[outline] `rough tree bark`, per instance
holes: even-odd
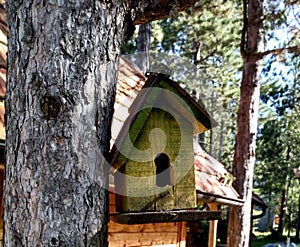
[[[259,50],[259,45],[261,41],[260,33],[263,19],[263,1],[259,0],[244,0],[244,26],[241,44],[241,53],[244,59],[244,66],[240,92],[240,99],[237,123],[237,130],[233,170],[233,174],[236,178],[233,185],[244,201],[243,207],[231,207],[228,231],[227,246],[234,246],[236,247],[249,246],[251,223],[251,209],[252,189],[255,155],[258,113],[260,89],[259,80],[261,66],[259,64],[261,57]]]
[[[119,4],[109,6],[99,1],[67,1],[54,3],[41,1],[7,1],[7,16],[9,29],[7,103],[7,156],[5,198],[5,234],[4,238],[6,246],[83,246],[90,245],[105,246],[107,207],[105,157],[109,148],[111,112],[113,105],[118,57],[123,38],[125,7]]]
[[[6,4],[9,30],[7,94],[6,104],[7,122],[5,197],[4,222],[5,226],[4,246],[107,246],[107,223],[108,219],[107,196],[107,165],[106,156],[109,150],[110,128],[114,99],[119,53],[124,36],[132,30],[134,24],[164,17],[172,7],[172,1],[160,0],[150,1],[90,0],[48,0],[8,0]],[[184,0],[174,7],[182,10],[197,1]]]

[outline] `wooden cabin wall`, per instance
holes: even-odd
[[[176,246],[177,240],[178,223],[163,223],[143,224],[127,225],[110,222],[109,225],[109,233],[108,238],[110,247],[137,246],[144,246],[167,245],[172,245]]]
[[[162,223],[140,224],[129,225],[123,224],[119,224],[115,222],[110,221],[108,227],[108,235],[109,247],[113,247],[148,246],[181,247],[185,247],[186,237],[186,222],[176,222]],[[116,197],[114,193],[110,192],[109,195],[109,199],[110,204],[109,205],[110,213],[115,213],[116,205]]]

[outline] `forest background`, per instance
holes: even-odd
[[[207,152],[219,160],[230,170],[232,169],[240,88],[243,67],[242,59],[239,48],[241,40],[242,31],[243,7],[241,1],[216,1],[212,2],[200,1],[196,6],[184,12],[172,13],[170,18],[153,22],[146,27],[137,28],[133,37],[123,48],[123,55],[135,63],[138,59],[139,54],[139,38],[142,32],[151,32],[151,41],[149,45],[150,58],[149,71],[161,70],[157,61],[166,65],[169,72],[195,97],[204,104],[217,122],[218,126],[205,135],[199,137],[199,141]],[[254,172],[254,191],[263,198],[269,208],[267,218],[268,231],[272,228],[274,214],[279,215],[281,220],[279,225],[278,236],[282,235],[284,228],[289,232],[295,230],[297,222],[300,191],[299,182],[295,176],[294,169],[300,168],[300,130],[299,126],[300,72],[299,44],[300,24],[300,1],[268,1],[264,6],[263,44],[264,50],[268,50],[263,59],[260,78],[261,87],[260,92],[260,105],[255,167]]]

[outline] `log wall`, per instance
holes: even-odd
[[[147,224],[138,224],[130,225],[120,224],[115,222],[109,221],[108,232],[109,247],[140,246],[153,246],[176,247],[185,247],[186,231],[186,222],[155,223]],[[115,194],[110,192],[110,213],[115,213],[115,204],[116,200],[115,198]]]

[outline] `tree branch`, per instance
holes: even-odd
[[[261,59],[266,56],[270,54],[274,54],[277,55],[281,54],[285,51],[293,52],[299,50],[299,46],[290,46],[292,47],[288,47],[282,48],[274,49],[262,52],[261,52],[257,54],[259,59]]]
[[[144,1],[143,0],[144,4],[141,4],[141,1],[132,1],[131,8],[131,9],[135,11],[135,17],[133,21],[134,25],[137,25],[161,19],[166,18],[174,11],[176,12],[183,11],[188,8],[194,5],[198,0],[175,0],[177,1],[171,0],[151,0],[149,1]],[[144,5],[142,8],[141,9],[141,5]]]

